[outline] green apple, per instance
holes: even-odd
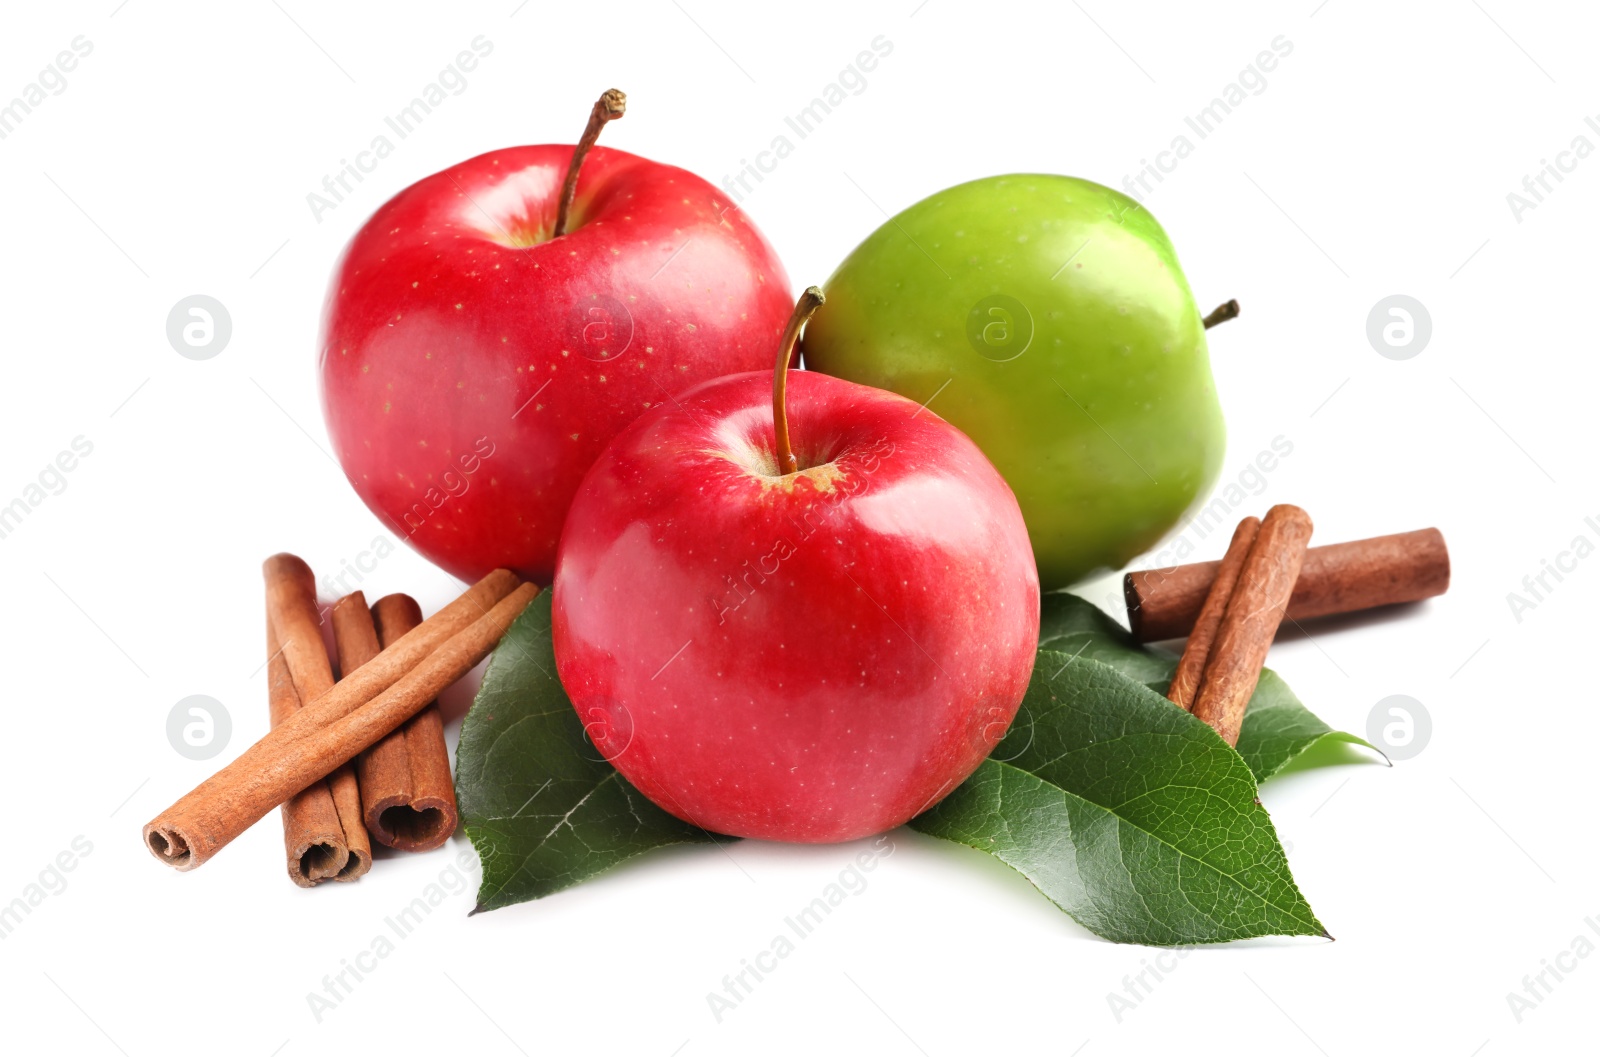
[[[827,304],[807,326],[803,347],[806,367],[899,393],[927,406],[974,439],[1011,485],[1026,521],[1044,590],[1066,586],[1097,571],[1119,568],[1160,541],[1214,485],[1224,451],[1225,429],[1209,365],[1205,327],[1168,237],[1152,215],[1131,198],[1094,182],[1056,175],[1008,175],[961,184],[916,203],[877,229],[849,255],[826,284]]]

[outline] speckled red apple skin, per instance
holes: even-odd
[[[550,239],[570,145],[512,147],[476,157],[413,184],[383,205],[352,239],[335,271],[325,308],[320,353],[323,405],[335,452],[356,492],[392,530],[445,570],[470,581],[499,566],[548,584],[567,507],[586,470],[610,439],[640,414],[703,380],[768,365],[793,304],[786,275],[772,247],[725,195],[689,172],[600,146],[585,157],[568,234]]]
[[[997,743],[1016,712],[1032,671],[1039,629],[1039,584],[1032,549],[1016,502],[1005,481],[965,435],[915,403],[890,393],[810,372],[789,373],[789,420],[800,465],[821,467],[778,479],[772,464],[771,374],[769,370],[709,382],[646,414],[620,435],[594,464],[575,499],[561,543],[553,599],[553,639],[559,676],[597,749],[652,801],[679,817],[721,834],[800,842],[844,841],[894,828],[963,782]]]

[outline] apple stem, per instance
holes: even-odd
[[[1240,306],[1238,300],[1230,300],[1219,306],[1203,319],[1204,329],[1209,329],[1219,324],[1238,317],[1240,313]]]
[[[812,286],[806,289],[799,299],[782,335],[776,361],[773,386],[773,407],[775,431],[775,458],[780,477],[795,473],[799,469],[797,459],[792,450],[788,428],[786,404],[786,380],[789,362],[802,327],[826,300],[820,288]]]
[[[584,131],[573,151],[561,193],[556,221],[552,238],[565,235],[571,206],[575,197],[579,171],[586,155],[596,142],[602,129],[607,122],[621,117],[625,114],[626,96],[621,90],[609,89],[603,93],[593,106]]]

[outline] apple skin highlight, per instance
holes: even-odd
[[[925,401],[975,441],[1011,484],[1029,525],[1042,585],[1050,591],[1126,565],[1200,510],[1220,474],[1227,433],[1210,365],[1207,331],[1170,239],[1148,209],[1121,193],[1086,180],[1047,174],[1010,174],[976,180],[940,191],[910,206],[866,237],[823,285],[830,305],[804,333],[804,359],[808,368]]]
[[[559,676],[597,749],[661,808],[707,829],[736,836],[800,842],[845,841],[891,829],[935,803],[971,773],[1005,733],[1029,682],[1038,640],[1040,587],[1026,528],[1009,487],[972,441],[933,413],[891,393],[805,371],[789,372],[787,404],[799,472],[778,476],[774,455],[771,370],[718,378],[649,411],[621,434],[595,462],[573,502],[557,560],[552,629]]]
[[[324,311],[320,358],[323,408],[334,450],[353,488],[387,527],[445,570],[469,582],[500,566],[548,585],[563,519],[584,473],[609,440],[634,418],[702,380],[766,366],[793,304],[785,272],[773,248],[725,194],[689,172],[605,147],[594,147],[582,162],[569,231],[553,237],[560,191],[574,148],[544,144],[482,154],[417,182],[384,204],[353,237],[334,273]]]

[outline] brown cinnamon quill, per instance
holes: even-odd
[[[442,719],[436,702],[430,704],[357,758],[357,771],[365,822],[370,835],[381,844],[407,851],[431,850],[444,844],[457,827],[458,816]],[[363,594],[358,591],[335,604],[332,619],[342,672],[353,672],[422,621],[420,606],[406,594],[384,596],[369,611]]]
[[[309,888],[324,880],[338,876],[348,865],[349,853],[342,824],[326,781],[320,779],[284,803],[281,808],[288,875],[299,886]],[[270,721],[274,729],[302,707],[269,620],[267,640]]]
[[[1237,743],[1246,707],[1255,689],[1270,646],[1285,613],[1301,567],[1312,530],[1312,522],[1306,511],[1291,505],[1279,505],[1269,509],[1244,560],[1210,650],[1192,708],[1194,715],[1213,727],[1231,747]]]
[[[369,747],[420,710],[485,657],[539,590],[506,570],[497,570],[301,710],[143,827],[146,844],[158,859],[182,871],[196,868],[276,806]]]
[[[1230,597],[1233,593],[1248,553],[1257,536],[1261,521],[1254,517],[1246,517],[1237,527],[1224,557],[1219,564],[1216,577],[1190,633],[1167,694],[1169,700],[1186,710],[1192,710],[1204,669]]]
[[[1384,606],[1414,602],[1446,593],[1451,573],[1449,551],[1438,528],[1427,529],[1311,548],[1307,552],[1289,602],[1286,619],[1297,621]],[[1192,629],[1218,571],[1219,562],[1211,561],[1126,573],[1124,587],[1130,630],[1137,641],[1150,642],[1183,637]]]
[[[276,554],[262,565],[267,588],[269,622],[300,701],[313,701],[331,689],[335,681],[318,619],[314,573],[302,559],[290,554]],[[327,776],[325,784],[335,806],[349,859],[336,876],[337,881],[355,881],[369,871],[372,863],[371,843],[362,818],[360,795],[354,768],[344,763]]]

